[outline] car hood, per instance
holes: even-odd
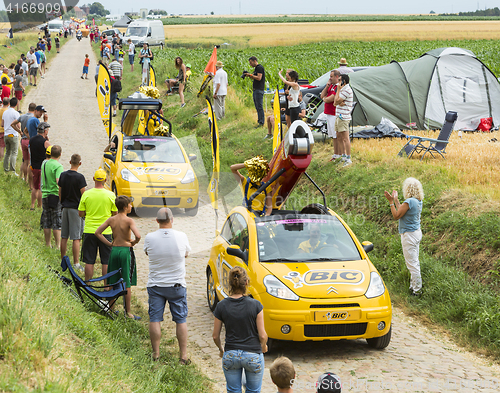
[[[158,182],[176,182],[176,183],[184,177],[188,169],[191,169],[189,163],[155,163],[133,162],[123,162],[124,167],[128,169],[141,181]]]
[[[357,297],[365,294],[368,288],[370,281],[370,268],[369,263],[365,260],[358,261],[326,262],[296,263],[298,262],[282,263],[261,263],[262,266],[279,279],[298,296],[305,298],[327,299]]]

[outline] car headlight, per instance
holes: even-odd
[[[385,292],[385,288],[382,279],[378,273],[376,272],[371,272],[370,277],[370,283],[368,289],[364,295],[368,298],[374,298],[380,296]]]
[[[136,183],[140,183],[140,181],[129,169],[125,168],[121,170],[121,176],[123,180],[130,182]]]
[[[293,301],[299,300],[299,296],[292,292],[289,288],[273,275],[268,275],[264,278],[263,282],[266,288],[267,293],[273,296],[281,299],[290,300],[295,300]]]
[[[186,184],[191,183],[195,181],[195,177],[194,173],[190,168],[186,173],[184,177],[181,181],[182,184]]]

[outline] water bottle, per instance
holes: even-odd
[[[266,81],[266,89],[268,93],[270,90],[270,86],[268,81]]]
[[[459,129],[458,134],[458,135],[461,140],[462,136],[462,131],[460,130]]]

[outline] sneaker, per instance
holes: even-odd
[[[333,157],[329,160],[331,162],[338,163],[342,157],[340,155],[335,154],[331,156]]]
[[[266,135],[263,139],[272,139],[273,137],[273,135],[267,134]]]
[[[117,114],[116,113],[115,111],[113,114],[113,115],[115,118]]]
[[[254,128],[256,129],[265,126],[262,124],[258,123]]]
[[[184,104],[181,104],[181,108],[185,107],[186,103],[182,103]]]
[[[75,270],[80,270],[78,271],[84,272],[84,270],[83,266],[80,265],[82,264],[77,263],[79,264],[75,264],[74,267]]]
[[[33,84],[33,86],[38,86],[35,84]]]
[[[420,297],[422,294],[422,290],[418,291],[412,291],[410,295],[414,297]]]
[[[352,160],[350,159],[345,159],[343,166],[344,167],[346,167],[352,164]]]
[[[82,75],[81,78],[82,79],[84,79]]]
[[[41,78],[44,79],[44,75],[41,75]]]

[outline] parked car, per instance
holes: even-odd
[[[117,28],[113,28],[111,29],[102,31],[100,34],[102,38],[102,35],[106,35],[107,39],[110,40],[111,40],[114,34],[119,34],[117,35],[121,38],[123,38],[123,34]]]

